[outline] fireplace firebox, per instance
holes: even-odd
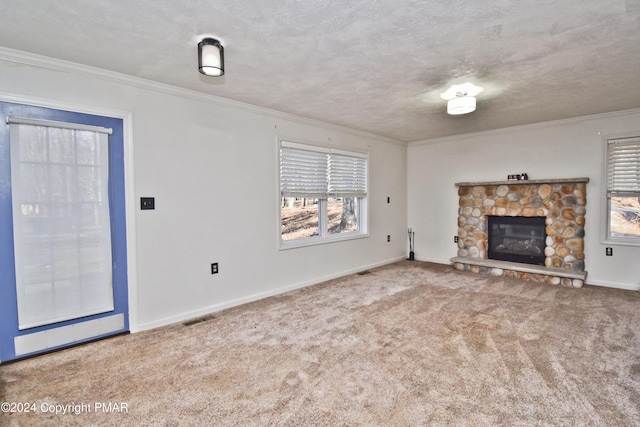
[[[539,265],[545,265],[545,250],[546,230],[545,217],[499,216],[488,216],[488,258],[498,260]]]

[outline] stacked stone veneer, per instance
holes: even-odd
[[[586,189],[587,177],[570,180],[497,182],[491,183],[458,183],[459,206],[458,227],[458,257],[453,265],[458,269],[502,275],[552,284],[561,284],[567,286],[582,287],[582,280],[553,273],[558,269],[574,272],[585,272],[584,246],[586,203]],[[506,268],[486,267],[474,265],[473,259],[487,259],[488,243],[487,216],[503,216],[546,217],[546,231],[545,266],[548,270],[535,273]],[[469,259],[469,264],[463,259]]]

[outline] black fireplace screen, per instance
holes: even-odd
[[[538,265],[544,265],[545,258],[544,252],[545,248],[546,232],[545,217],[510,217],[488,216],[488,255],[489,259],[517,262]]]

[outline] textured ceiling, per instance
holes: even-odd
[[[143,1],[105,0],[88,2],[84,0],[0,0],[0,46],[93,66],[293,114],[362,130],[402,141],[409,141],[636,108],[640,108],[640,0],[346,0],[165,0]],[[204,77],[197,72],[196,44],[203,33],[219,37],[225,48],[226,75],[221,78]],[[446,102],[438,96],[451,84],[469,82],[486,88],[477,98],[477,110],[469,115],[447,116]]]

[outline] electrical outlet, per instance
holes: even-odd
[[[390,242],[391,238],[390,235],[387,235],[387,242]]]
[[[606,247],[606,256],[613,256],[613,248],[611,247]]]
[[[211,274],[217,274],[219,271],[218,267],[218,263],[216,262],[211,264]]]
[[[459,239],[459,238],[458,236],[454,236],[454,243],[458,243]]]

